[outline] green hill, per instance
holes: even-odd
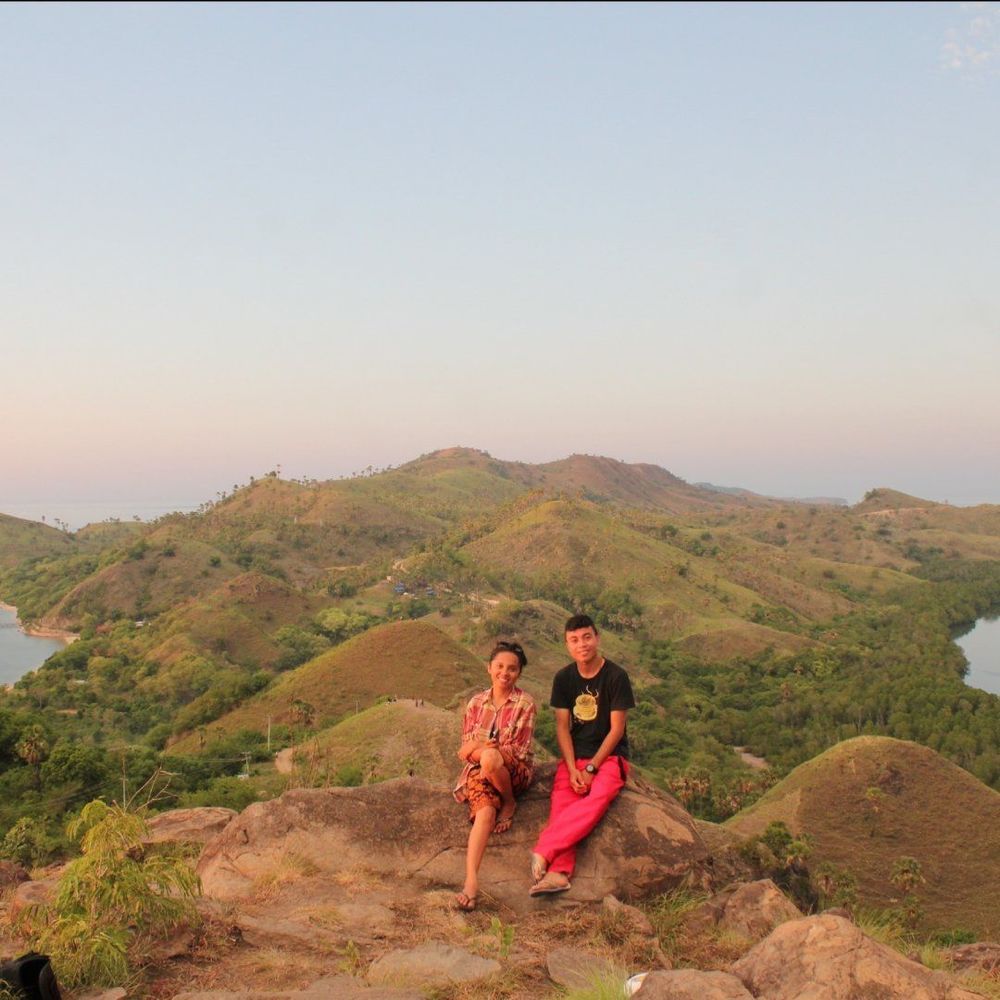
[[[433,626],[423,621],[402,621],[375,627],[282,676],[272,687],[213,722],[209,728],[213,739],[245,729],[264,730],[269,719],[275,724],[295,724],[295,701],[306,703],[314,708],[316,725],[321,727],[339,721],[347,714],[372,705],[379,697],[418,698],[439,706],[447,706],[462,692],[486,678],[485,667],[470,652]],[[198,748],[198,738],[190,734],[173,745],[173,752],[193,752]]]
[[[0,570],[14,567],[26,559],[50,558],[74,553],[78,549],[72,536],[55,528],[41,523],[23,519],[0,513]]]
[[[409,775],[414,775],[447,786],[454,781],[461,769],[456,753],[460,742],[462,716],[456,711],[447,711],[428,702],[418,706],[414,699],[382,703],[353,714],[304,743],[295,752],[295,765],[299,773],[314,783],[325,778],[344,778],[348,773],[368,783]]]
[[[307,625],[315,613],[329,601],[306,594],[284,582],[257,572],[247,572],[225,581],[220,587],[204,596],[189,599],[149,623],[133,645],[135,654],[140,654],[147,660],[168,667],[184,656],[222,657],[230,662],[251,668],[274,668],[282,655],[282,647],[272,637],[284,624]]]
[[[925,908],[927,928],[941,929],[966,928],[988,937],[1000,934],[1000,910],[997,906],[997,890],[1000,885],[1000,795],[932,750],[912,742],[869,736],[844,741],[796,768],[753,805],[728,820],[724,827],[743,836],[759,835],[771,821],[781,820],[795,833],[807,833],[813,838],[812,869],[826,860],[857,877],[860,897],[865,904],[888,908],[901,893],[888,880],[895,860],[903,856],[917,858],[927,882],[917,890]]]
[[[159,530],[141,536],[115,561],[98,569],[76,585],[44,616],[43,623],[57,628],[78,629],[87,617],[99,622],[122,617],[141,619],[167,611],[193,595],[208,593],[226,579],[241,573],[240,566],[221,555],[216,549],[197,541],[177,537],[168,531]]]

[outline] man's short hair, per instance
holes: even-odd
[[[564,633],[589,628],[593,630],[596,635],[598,630],[594,622],[590,616],[585,614],[577,614],[570,617],[565,624]]]

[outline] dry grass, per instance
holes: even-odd
[[[963,988],[979,994],[989,1000],[1000,1000],[1000,972],[989,973],[979,973],[969,974],[958,977],[958,982]]]
[[[362,894],[382,884],[382,877],[371,869],[361,866],[353,866],[325,875],[337,885],[358,894]]]
[[[427,1000],[530,1000],[537,1000],[552,993],[551,983],[543,973],[530,968],[518,966],[508,966],[500,973],[483,981],[467,983],[454,983],[429,989],[426,993]],[[559,991],[558,996],[564,995]]]
[[[285,852],[276,862],[270,871],[254,879],[251,896],[254,902],[261,903],[274,900],[285,886],[317,874],[319,870],[312,862],[293,852]]]

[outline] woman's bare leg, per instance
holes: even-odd
[[[459,904],[464,909],[473,909],[478,891],[478,873],[490,834],[495,824],[497,810],[491,805],[480,808],[475,814],[468,841],[466,863],[466,878],[462,894],[471,905],[463,906],[460,898]]]
[[[484,749],[479,760],[483,776],[495,787],[501,797],[501,804],[497,817],[495,832],[503,832],[509,829],[516,807],[510,774],[505,765],[502,756],[498,750],[492,749]]]

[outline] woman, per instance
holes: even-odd
[[[533,775],[532,742],[536,708],[532,698],[515,685],[527,661],[522,647],[517,643],[501,641],[492,650],[487,664],[492,687],[469,700],[463,720],[462,743],[457,756],[466,763],[453,794],[458,802],[468,801],[472,827],[468,841],[465,885],[456,898],[457,907],[468,912],[475,909],[478,893],[478,871],[491,833],[502,834],[510,828],[516,808],[515,796],[527,789]]]

